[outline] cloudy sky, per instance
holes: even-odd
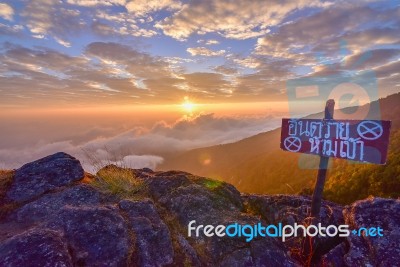
[[[250,1],[208,0],[181,1],[175,0],[62,0],[0,1],[0,118],[8,128],[1,133],[0,159],[6,167],[16,160],[18,153],[30,158],[55,150],[83,147],[93,143],[114,144],[116,139],[133,140],[129,139],[162,137],[177,143],[171,147],[182,149],[236,140],[270,128],[287,106],[286,84],[288,80],[304,77],[322,77],[335,74],[355,75],[364,71],[372,71],[377,77],[378,95],[382,97],[400,91],[399,61],[400,55],[400,7],[398,1],[316,1],[312,0],[292,1]],[[131,160],[144,155],[158,156],[154,149],[142,148],[125,153]],[[11,148],[16,154],[15,158],[9,157]],[[183,127],[184,122],[192,126],[188,128]],[[208,131],[209,138],[205,138],[204,131]]]

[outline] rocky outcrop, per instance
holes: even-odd
[[[134,257],[136,258],[135,262],[140,266],[160,266],[170,264],[173,262],[174,253],[169,229],[161,219],[153,202],[149,199],[143,199],[145,200],[137,201],[123,200],[119,202],[119,206],[126,214],[129,229],[132,231],[135,237],[135,249]]]
[[[345,222],[353,228],[359,230],[360,228],[381,227],[383,236],[371,236],[366,232],[362,230],[360,237],[357,232],[352,233],[348,239],[349,247],[349,251],[344,256],[345,263],[349,266],[398,266],[400,262],[400,200],[377,198],[371,198],[356,202],[344,209]],[[379,234],[375,231],[374,235]]]
[[[294,262],[287,256],[284,248],[281,243],[273,238],[257,238],[251,242],[246,242],[244,237],[239,238],[217,237],[207,237],[203,236],[187,238],[187,226],[190,221],[196,220],[196,225],[227,225],[231,223],[250,224],[256,224],[260,220],[255,216],[243,213],[243,206],[240,194],[232,185],[179,172],[155,173],[149,181],[149,192],[162,208],[166,215],[173,218],[179,229],[173,226],[174,234],[184,235],[188,241],[183,249],[178,246],[180,251],[197,251],[197,258],[193,261],[192,255],[183,253],[183,259],[191,265],[195,265],[196,261],[200,261],[201,265],[210,266],[218,265],[223,266],[295,266]],[[249,257],[239,257],[244,254]]]
[[[0,244],[0,266],[44,266],[48,267],[57,266],[73,266],[71,257],[68,249],[67,244],[59,232],[48,230],[30,230],[14,236]]]
[[[259,214],[269,222],[275,224],[281,222],[281,223],[293,225],[295,222],[300,223],[306,220],[310,213],[311,201],[310,197],[301,196],[279,195],[243,195],[242,199],[244,200],[248,208],[254,212]],[[321,206],[321,210],[320,212],[322,225],[334,224],[335,225],[342,224],[344,221],[342,213],[343,208],[342,206],[328,201],[324,201]]]
[[[14,220],[20,223],[33,223],[40,222],[51,217],[55,214],[62,208],[66,206],[73,206],[77,207],[82,206],[92,206],[100,205],[102,195],[94,188],[85,184],[80,184],[78,185],[69,187],[64,190],[43,195],[43,196],[16,209],[12,216]]]
[[[0,266],[302,266],[302,261],[294,255],[302,239],[292,239],[284,243],[278,238],[257,236],[250,242],[246,242],[246,237],[225,237],[198,235],[188,236],[188,223],[196,219],[196,225],[226,225],[234,223],[255,225],[260,221],[263,225],[280,223],[290,224],[306,222],[311,200],[307,197],[280,195],[241,195],[232,185],[178,171],[154,172],[149,169],[130,170],[144,185],[130,195],[106,192],[90,182],[83,180],[84,173],[78,161],[67,154],[58,153],[25,165],[17,170],[11,184],[6,189],[7,203],[0,203],[1,207],[12,207],[4,218],[0,219]],[[355,228],[377,226],[385,229],[385,237],[379,238],[352,235],[347,238],[320,238],[319,251],[313,261],[314,266],[393,266],[400,261],[398,240],[399,236],[399,201],[375,198],[357,202],[345,208],[334,203],[323,202],[321,224],[348,224]]]
[[[78,160],[71,156],[62,152],[57,153],[38,160],[24,165],[16,171],[12,185],[7,194],[7,198],[12,201],[21,202],[31,200],[54,188],[58,188],[62,186],[68,185],[83,178],[84,172]]]
[[[270,224],[276,225],[280,223],[287,225],[301,224],[306,225],[310,224],[310,216],[311,198],[303,196],[277,195],[243,195],[244,202],[248,210],[254,213],[258,214]],[[343,207],[331,202],[325,201],[322,203],[320,212],[321,218],[320,224],[325,227],[331,225],[339,225],[344,223],[344,221],[342,213]],[[314,261],[319,261],[321,257],[330,251],[339,244],[343,242],[345,238],[324,236],[326,237],[318,237],[314,238],[315,245],[313,249]],[[296,257],[300,260],[301,256],[299,250],[302,246],[303,238],[300,234],[297,238],[293,237],[287,240],[283,244],[287,250],[293,252],[297,253]]]

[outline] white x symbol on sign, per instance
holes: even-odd
[[[383,133],[383,129],[382,125],[376,122],[372,121],[363,121],[358,125],[357,130],[358,134],[364,139],[369,140],[374,140],[379,138]]]
[[[294,152],[296,152],[300,150],[301,146],[301,142],[299,138],[297,137],[287,137],[284,141],[284,147],[288,150]]]

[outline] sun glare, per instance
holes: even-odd
[[[195,104],[191,102],[187,96],[184,98],[184,102],[181,105],[184,111],[188,112],[189,113],[193,112],[194,108],[195,108]]]

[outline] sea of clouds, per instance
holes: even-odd
[[[8,144],[0,148],[0,168],[8,169],[17,168],[26,163],[50,154],[61,151],[71,154],[80,160],[86,171],[95,172],[99,167],[112,163],[132,168],[141,168],[146,167],[154,169],[166,158],[180,152],[196,148],[234,142],[280,126],[280,118],[271,116],[219,117],[212,114],[201,114],[193,117],[186,117],[179,119],[172,123],[161,121],[155,122],[151,127],[136,126],[116,132],[108,128],[94,127],[88,129],[80,127],[71,128],[69,136],[64,133],[57,137],[46,138],[46,134],[40,135],[38,130],[35,138],[29,141],[25,140],[21,141],[8,132],[8,138],[13,145]],[[29,127],[23,128],[18,129],[29,131]]]

